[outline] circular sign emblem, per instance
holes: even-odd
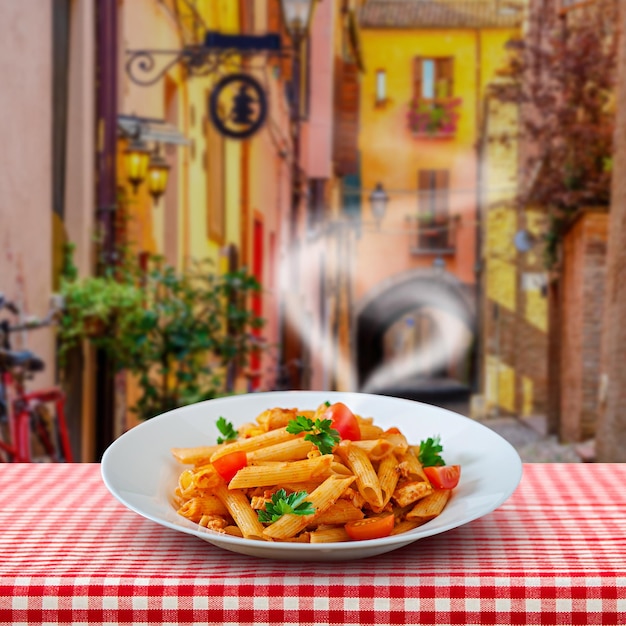
[[[246,139],[258,131],[264,123],[267,113],[267,100],[263,89],[257,80],[246,74],[231,74],[224,77],[217,83],[210,96],[209,103],[209,111],[212,122],[221,134],[234,139]]]

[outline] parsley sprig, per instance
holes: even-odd
[[[418,458],[423,467],[436,466],[444,466],[445,462],[439,453],[443,451],[443,447],[440,443],[440,436],[438,435],[435,437],[430,438],[420,442],[420,446],[418,454]]]
[[[285,514],[306,515],[315,514],[315,509],[311,502],[305,501],[305,499],[308,495],[306,491],[297,492],[291,493],[288,497],[284,489],[280,489],[272,495],[271,502],[267,502],[264,510],[258,510],[258,518],[261,523],[270,523],[275,522]]]
[[[332,421],[328,419],[320,420],[321,419],[312,420],[299,414],[297,417],[289,422],[286,428],[287,432],[294,434],[299,434],[306,431],[304,439],[311,442],[317,447],[321,454],[330,454],[333,448],[340,440],[340,436],[339,432],[331,427]]]
[[[236,440],[238,436],[237,432],[234,428],[232,423],[228,421],[223,417],[219,417],[216,423],[217,428],[224,437],[217,437],[217,443],[219,444],[228,442]]]

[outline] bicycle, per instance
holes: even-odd
[[[0,462],[73,462],[65,416],[65,394],[58,386],[32,391],[26,390],[26,381],[45,368],[44,362],[33,352],[26,350],[12,351],[10,338],[12,333],[31,330],[51,325],[55,320],[58,309],[53,307],[48,315],[42,320],[31,319],[11,326],[8,319],[0,319]],[[19,308],[0,294],[0,311],[5,310],[16,316],[20,315]]]

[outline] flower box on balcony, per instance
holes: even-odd
[[[450,98],[432,99],[415,98],[410,102],[407,118],[409,127],[414,137],[431,138],[450,138],[455,136],[459,117],[459,108],[462,101],[460,98]]]

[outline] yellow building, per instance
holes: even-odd
[[[483,313],[485,284],[493,291],[493,282],[485,275],[495,266],[483,264],[487,252],[491,186],[501,186],[500,175],[487,168],[501,166],[481,153],[488,112],[486,107],[488,87],[508,59],[505,43],[521,32],[522,11],[495,1],[389,2],[369,0],[360,11],[361,36],[366,68],[360,92],[360,187],[369,191],[381,182],[390,197],[386,214],[375,227],[365,228],[359,242],[355,286],[356,366],[361,387],[381,374],[373,388],[401,378],[444,376],[462,382],[478,392],[484,379],[479,330]],[[364,218],[373,222],[373,216],[364,210]],[[379,366],[389,360],[390,367]]]

